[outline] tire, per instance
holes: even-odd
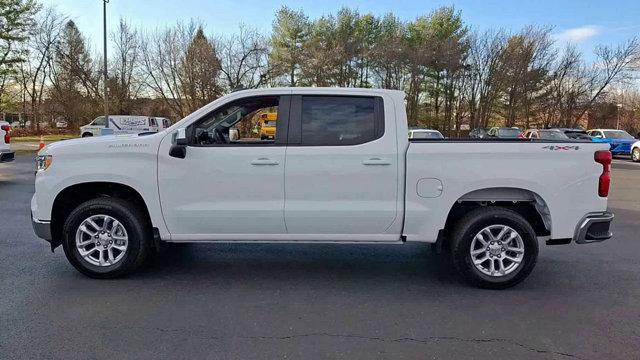
[[[631,158],[632,156],[632,161],[636,162],[640,162],[640,147],[637,147],[632,150]]]
[[[87,133],[83,133],[81,137],[92,137],[93,135],[92,133],[86,132]]]
[[[451,254],[455,268],[465,281],[474,286],[487,289],[503,289],[511,287],[523,281],[531,272],[535,266],[538,255],[538,244],[536,235],[530,224],[517,212],[502,207],[482,207],[472,211],[460,219],[454,227],[451,239]],[[479,261],[487,258],[477,266],[473,260]],[[498,238],[502,230],[506,231],[502,237]],[[515,231],[517,237],[512,237]],[[472,251],[478,254],[472,256]],[[482,240],[486,240],[484,246]]]
[[[83,203],[73,210],[67,218],[63,226],[63,248],[68,261],[81,273],[92,278],[105,279],[121,277],[132,272],[142,264],[149,253],[153,237],[150,224],[142,211],[134,205],[121,199],[104,197],[91,200]],[[78,246],[78,240],[82,243],[87,242],[86,246]],[[85,252],[84,257],[80,252],[81,247]],[[107,217],[118,221],[108,221]],[[89,218],[95,225],[90,225]],[[79,228],[84,224],[84,231]],[[109,254],[113,257],[109,262]]]

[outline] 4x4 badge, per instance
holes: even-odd
[[[563,151],[572,150],[579,150],[580,148],[579,146],[565,145],[561,146],[555,145],[550,145],[542,147],[542,149],[546,149],[554,151],[559,150]]]

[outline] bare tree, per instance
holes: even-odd
[[[637,38],[633,38],[620,46],[614,48],[607,46],[600,46],[595,50],[599,61],[595,65],[594,71],[596,71],[594,92],[590,99],[576,117],[576,121],[579,121],[582,117],[600,97],[611,84],[618,83],[628,79],[632,74],[632,72],[640,62],[640,40]]]
[[[228,91],[240,88],[254,88],[263,85],[266,81],[268,77],[268,57],[269,51],[268,44],[265,38],[254,29],[249,29],[245,25],[241,24],[237,33],[231,35],[221,39],[218,43],[219,58],[221,63],[221,72]]]
[[[469,74],[471,78],[469,82],[469,93],[468,98],[470,117],[470,125],[472,128],[479,127],[488,127],[489,121],[494,113],[500,89],[499,78],[501,67],[501,55],[506,45],[506,34],[501,30],[497,31],[487,31],[479,35],[474,35],[471,42],[470,53],[468,60],[470,69]]]
[[[19,73],[19,78],[22,88],[23,106],[26,106],[27,100],[30,105],[31,115],[31,128],[40,131],[40,109],[45,91],[45,84],[49,76],[53,59],[53,53],[54,47],[60,35],[63,26],[66,18],[51,8],[45,8],[37,17],[37,28],[34,34],[30,40],[26,45],[29,56],[28,60],[20,64]],[[26,113],[25,109],[22,110]]]
[[[141,43],[141,70],[145,78],[145,83],[152,96],[160,97],[174,115],[181,118],[188,114],[190,110],[184,99],[183,86],[184,80],[181,67],[190,43],[194,36],[199,25],[192,21],[187,24],[179,23],[173,27],[162,30],[157,30],[153,33],[145,35]]]
[[[136,69],[139,61],[140,53],[140,38],[137,31],[130,26],[125,20],[120,19],[118,30],[110,35],[115,48],[115,57],[112,62],[112,74],[109,78],[110,82],[109,87],[111,96],[112,108],[118,113],[129,113],[131,110],[131,100],[139,95],[142,85],[142,81],[136,77],[137,74]]]

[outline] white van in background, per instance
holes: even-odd
[[[171,126],[170,120],[162,117],[136,116],[134,115],[109,115],[109,127],[113,129],[114,134],[136,134],[148,132],[157,132]],[[90,123],[84,126],[80,127],[80,137],[97,136],[101,134],[102,129],[106,127],[105,116],[99,116]]]

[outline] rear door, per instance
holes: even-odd
[[[151,117],[150,118],[149,116],[148,121],[149,126],[148,131],[157,132],[159,131],[159,125],[158,123],[159,119]]]
[[[288,143],[286,153],[285,182],[285,223],[288,234],[295,234],[298,240],[372,241],[397,239],[398,235],[383,235],[396,219],[398,172],[396,126],[385,126],[385,115],[395,121],[393,109],[385,109],[383,97],[349,96],[326,96],[306,95],[292,97]]]

